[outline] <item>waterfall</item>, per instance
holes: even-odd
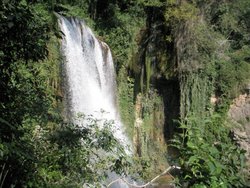
[[[69,118],[74,118],[78,114],[91,115],[97,118],[110,120],[114,120],[116,125],[114,129],[116,138],[122,139],[124,141],[128,141],[124,133],[117,108],[116,101],[116,80],[114,66],[111,52],[107,44],[96,38],[90,29],[84,22],[75,18],[67,18],[60,16],[60,27],[64,35],[62,42],[62,49],[65,60],[63,67],[64,71],[66,107]]]
[[[91,115],[98,119],[115,120],[115,127],[112,128],[115,137],[121,142],[124,147],[128,144],[128,140],[124,133],[117,108],[116,101],[116,82],[115,71],[111,52],[107,44],[96,38],[89,27],[87,27],[84,21],[74,18],[67,18],[58,15],[59,19],[59,25],[64,35],[62,41],[62,52],[64,57],[63,72],[67,115],[70,120],[73,121],[75,116],[80,113],[86,115]],[[119,183],[114,187],[128,187],[125,185],[121,185],[124,183]],[[100,112],[104,110],[104,113]]]
[[[78,20],[75,18],[68,18],[60,17],[61,28],[64,35],[62,42],[62,48],[65,59],[64,68],[65,74],[67,106],[68,114],[72,117],[78,113],[91,114],[98,117],[101,109],[109,113],[109,118],[117,118],[117,112],[115,102],[115,77],[113,63],[110,50],[106,44],[100,41],[95,37],[90,29],[85,25],[83,21]]]

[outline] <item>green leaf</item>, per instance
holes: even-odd
[[[208,160],[207,164],[209,168],[210,173],[213,174],[214,174],[216,168],[213,162],[209,161]]]
[[[198,149],[197,145],[194,145],[196,144],[190,141],[188,141],[187,144],[188,147],[192,149]]]

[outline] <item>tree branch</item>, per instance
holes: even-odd
[[[124,182],[128,185],[132,187],[139,188],[143,188],[151,184],[159,178],[167,173],[172,169],[180,169],[180,167],[173,165],[175,166],[171,166],[169,167],[163,172],[159,175],[157,176],[147,183],[143,185],[136,185],[129,183],[126,179],[122,178],[119,178],[115,180],[108,184],[107,188],[108,188],[113,184],[116,182],[120,181],[120,180]]]

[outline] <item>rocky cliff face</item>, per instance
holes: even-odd
[[[233,134],[234,138],[238,144],[239,144],[242,149],[246,150],[247,165],[248,173],[248,177],[250,177],[250,95],[244,94],[235,99],[231,105],[228,113],[229,117],[233,122],[234,123]]]

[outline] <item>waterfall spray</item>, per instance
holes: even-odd
[[[66,113],[69,120],[74,123],[84,124],[84,122],[79,122],[75,118],[79,114],[83,114],[86,116],[90,115],[97,119],[114,120],[115,127],[111,128],[114,133],[115,138],[118,139],[125,148],[128,155],[130,152],[126,146],[130,144],[124,132],[117,108],[116,99],[116,82],[115,71],[111,52],[107,44],[96,38],[90,29],[84,22],[75,18],[68,18],[58,15],[60,28],[63,33],[62,46],[62,53],[64,57],[63,68],[64,85],[66,109]],[[119,182],[112,188],[127,188],[128,186],[123,182]],[[110,178],[113,179],[117,177],[115,173],[110,173]]]
[[[63,66],[65,93],[67,117],[73,122],[77,114],[91,115],[98,119],[114,120],[116,125],[112,129],[116,138],[119,139],[124,146],[128,143],[127,137],[126,137],[120,120],[116,102],[116,86],[114,65],[110,49],[107,44],[96,38],[90,29],[84,22],[75,18],[67,18],[59,16],[60,27],[64,35],[62,42],[62,50],[65,61]]]

